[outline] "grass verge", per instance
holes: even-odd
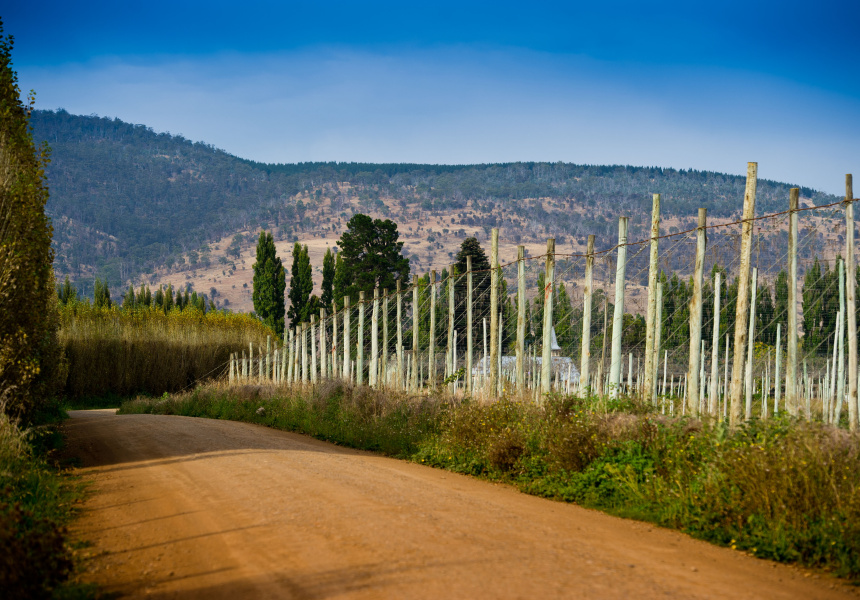
[[[74,506],[83,499],[84,491],[80,483],[60,473],[56,465],[52,465],[47,458],[63,442],[56,426],[62,412],[57,408],[49,415],[42,415],[44,421],[51,417],[52,423],[25,431],[7,416],[0,405],[0,590],[4,599],[60,598],[65,599],[96,597],[97,590],[92,586],[71,581],[76,565],[71,541],[68,536],[67,526],[74,516]]]
[[[856,434],[785,418],[752,421],[732,432],[722,423],[666,418],[626,398],[608,405],[577,397],[549,397],[542,407],[506,398],[491,404],[423,396],[411,397],[329,382],[312,389],[210,385],[181,395],[124,402],[121,413],[172,414],[244,421],[307,434],[324,440],[512,484],[527,493],[570,502],[680,530],[695,537],[774,560],[821,568],[854,581],[860,580],[860,442]]]

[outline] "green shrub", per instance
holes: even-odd
[[[72,506],[82,491],[69,480],[61,476],[33,451],[31,444],[35,441],[44,444],[48,435],[35,436],[33,432],[23,432],[5,413],[0,405],[0,589],[4,598],[48,598],[62,590],[61,585],[67,580],[73,569],[72,554],[68,546],[65,526],[72,517]]]

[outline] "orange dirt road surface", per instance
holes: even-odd
[[[66,427],[69,451],[82,461],[78,471],[93,487],[73,532],[91,543],[82,578],[123,596],[161,598],[525,598],[857,598],[849,586],[827,577],[757,559],[645,524],[523,494],[512,488],[325,443],[304,436],[242,423],[172,416],[137,415],[117,416],[113,410],[73,411]]]

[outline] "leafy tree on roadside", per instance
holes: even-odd
[[[11,51],[13,44],[11,37],[5,35],[0,21],[0,393],[5,394],[6,412],[28,419],[39,404],[57,391],[62,384],[62,354],[57,341],[58,317],[53,268],[52,229],[44,210],[49,194],[45,181],[45,168],[49,160],[49,150],[46,144],[35,148],[29,122],[35,99],[31,95],[26,106],[22,101],[16,73],[12,69]]]
[[[290,328],[294,328],[299,323],[309,320],[308,306],[313,288],[312,271],[307,247],[295,242],[292,254],[293,261],[291,271],[290,289],[288,294],[290,305],[287,315],[290,322]]]
[[[284,293],[286,285],[284,269],[281,260],[277,254],[272,234],[261,231],[259,237],[256,252],[256,261],[253,267],[253,289],[252,296],[255,313],[262,319],[263,323],[273,330],[279,337],[283,336],[285,326],[284,321],[285,308]],[[214,302],[210,299],[210,311],[214,306]]]

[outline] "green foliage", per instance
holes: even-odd
[[[110,308],[112,304],[110,293],[107,282],[103,281],[99,278],[96,278],[94,286],[94,306],[101,308]],[[172,301],[172,294],[171,299]]]
[[[404,282],[408,282],[410,270],[408,259],[402,256],[403,242],[398,241],[399,235],[396,223],[390,220],[373,219],[365,214],[355,214],[347,224],[347,229],[337,243],[341,250],[337,256],[342,259],[342,286],[344,286],[344,295],[349,295],[352,301],[356,301],[360,290],[372,296],[374,287],[394,289],[398,279]]]
[[[77,302],[78,298],[78,290],[71,284],[68,276],[66,276],[63,284],[57,287],[57,293],[58,299],[61,305],[64,305]]]
[[[60,339],[66,351],[69,372],[63,396],[73,399],[103,397],[111,394],[125,397],[139,393],[159,394],[181,390],[202,380],[221,375],[225,370],[230,353],[247,350],[248,344],[263,345],[270,331],[258,319],[246,314],[229,314],[211,310],[204,312],[193,306],[180,310],[177,306],[166,312],[162,306],[131,308],[99,308],[83,303],[61,307]],[[203,300],[202,296],[194,300],[199,305]]]
[[[253,385],[228,390],[216,385],[161,401],[141,399],[123,404],[121,412],[143,412],[244,420],[305,433],[334,442],[382,452],[434,466],[514,484],[525,492],[572,502],[679,529],[701,539],[745,551],[756,556],[829,569],[840,576],[860,578],[860,448],[856,435],[783,417],[766,421],[755,420],[732,432],[719,422],[707,424],[650,413],[651,407],[624,397],[602,404],[588,398],[549,396],[542,407],[505,398],[490,404],[410,397],[329,383],[304,396],[297,390],[283,389],[281,393],[264,399]]]
[[[295,243],[292,254],[293,259],[291,271],[290,289],[288,294],[290,305],[287,314],[290,321],[290,329],[295,328],[300,322],[309,322],[312,308],[311,301],[311,293],[313,289],[312,269],[309,257],[308,247]]]
[[[73,570],[72,554],[69,547],[66,526],[72,519],[74,503],[83,497],[82,488],[60,475],[33,449],[42,443],[32,433],[23,431],[0,409],[0,589],[3,597],[11,600],[37,598],[66,597],[62,592],[71,589],[63,585]]]
[[[332,304],[334,297],[334,283],[336,271],[336,265],[334,253],[332,253],[331,249],[327,249],[323,259],[322,281],[320,302],[322,306],[328,309],[332,308]]]
[[[6,411],[26,418],[57,391],[62,379],[61,352],[56,342],[56,309],[57,301],[52,263],[54,255],[51,246],[52,228],[45,213],[48,191],[45,180],[45,168],[49,161],[49,149],[45,143],[36,149],[31,135],[30,118],[35,99],[31,96],[27,105],[22,102],[16,74],[12,68],[12,38],[4,35],[0,21],[0,392],[8,394]]]
[[[253,300],[254,310],[266,326],[276,333],[282,339],[285,329],[284,317],[285,313],[285,304],[284,293],[286,285],[284,269],[281,260],[277,255],[272,234],[261,231],[258,241],[256,252],[256,261],[253,267]]]

